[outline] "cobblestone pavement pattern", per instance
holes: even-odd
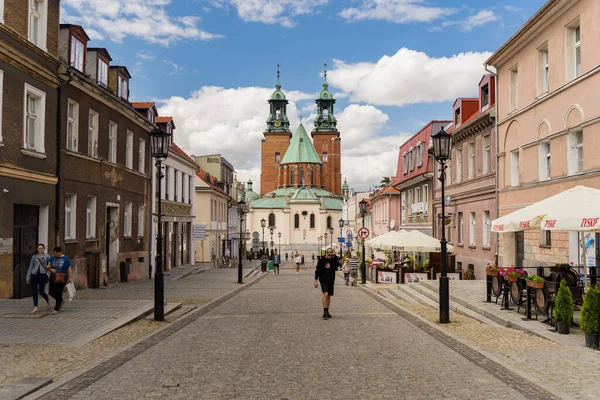
[[[531,385],[499,366],[472,354],[463,356],[452,349],[452,341],[425,332],[413,317],[402,317],[359,289],[338,284],[330,309],[333,319],[325,321],[321,318],[321,291],[312,287],[312,268],[308,268],[297,275],[289,269],[283,269],[280,276],[269,275],[224,303],[186,325],[169,336],[158,338],[154,345],[124,363],[107,364],[79,378],[91,380],[84,390],[49,394],[42,398],[102,399],[313,399],[326,397],[330,399],[552,399],[550,395]]]
[[[0,338],[2,329],[7,329],[8,324],[20,324],[23,329],[19,331],[11,331],[22,344],[0,344],[0,366],[11,366],[0,371],[0,387],[28,377],[50,377],[56,380],[72,371],[83,368],[98,359],[116,351],[122,346],[132,342],[164,324],[152,321],[140,320],[80,347],[76,348],[52,345],[53,351],[48,350],[48,346],[55,342],[54,337],[69,338],[89,324],[106,323],[108,319],[89,318],[83,310],[83,304],[93,307],[93,302],[88,300],[96,300],[96,310],[102,314],[102,304],[115,304],[128,305],[148,302],[153,299],[153,281],[140,281],[123,284],[117,284],[105,289],[87,290],[78,291],[76,299],[66,305],[63,312],[55,316],[47,316],[40,318],[0,318]],[[237,269],[209,269],[203,273],[194,275],[175,281],[165,279],[167,301],[185,300],[185,303],[199,305],[213,300],[237,288]],[[19,312],[26,315],[32,307],[30,298],[18,301],[11,300],[10,313]],[[110,315],[105,317],[112,319],[116,315]]]

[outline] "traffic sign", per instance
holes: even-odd
[[[345,238],[343,237],[338,237],[338,242],[341,243],[345,243]]]
[[[206,224],[201,224],[197,225],[193,225],[192,230],[193,236],[193,240],[205,240],[206,238]]]
[[[365,239],[369,237],[369,231],[368,229],[363,227],[358,230],[358,236],[363,239]]]
[[[348,230],[346,233],[347,236],[352,237],[352,233],[353,234],[352,230]]]

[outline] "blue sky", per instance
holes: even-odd
[[[453,100],[457,97],[474,95],[483,70],[482,62],[544,4],[546,0],[496,0],[484,2],[469,0],[113,0],[62,0],[62,22],[81,24],[92,39],[91,46],[107,48],[115,64],[127,66],[133,76],[131,87],[132,101],[156,100],[162,115],[173,115],[177,124],[176,141],[192,154],[221,153],[235,165],[241,180],[259,180],[260,141],[268,113],[267,100],[275,82],[276,64],[281,64],[281,82],[291,104],[289,112],[294,128],[302,115],[306,129],[311,130],[315,96],[321,88],[323,63],[328,63],[330,88],[338,98],[336,113],[343,142],[342,172],[352,186],[363,189],[379,182],[381,175],[395,175],[398,146],[431,119],[450,119]]]

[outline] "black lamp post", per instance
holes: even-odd
[[[264,230],[266,226],[266,220],[263,218],[262,220],[261,218],[262,235],[262,243],[261,247],[263,251],[263,254],[265,251],[264,244]]]
[[[321,256],[322,252],[321,247],[322,249],[322,242],[321,244],[322,238],[322,236],[319,236],[318,239],[318,251],[319,257]]]
[[[279,243],[278,244],[278,254],[280,258],[281,256],[281,238],[282,234],[280,231],[278,234]]]
[[[330,227],[329,231],[330,235],[330,247],[331,249],[333,244],[334,228],[332,227]]]
[[[441,209],[441,276],[439,280],[439,310],[440,314],[439,323],[450,323],[449,312],[449,281],[447,275],[447,244],[445,232],[445,205],[444,200],[445,196],[446,162],[450,160],[451,139],[451,135],[446,132],[443,127],[440,131],[431,136],[433,144],[433,153],[435,160],[440,163],[439,175],[439,179],[441,183],[441,196],[442,200]]]
[[[323,241],[324,246],[322,247],[326,247],[327,243],[328,234],[326,232],[323,237],[324,237],[324,243]],[[327,249],[326,250],[327,252]]]
[[[344,221],[342,217],[339,221],[340,233],[340,238],[344,237],[343,236],[343,233]],[[343,256],[342,253],[342,247],[343,247],[341,242],[339,242],[340,244],[340,260],[341,260]]]
[[[366,284],[366,273],[365,250],[365,239],[362,239],[362,261],[361,268],[362,280],[362,284]],[[368,202],[364,199],[359,202],[359,209],[361,216],[362,222],[362,226],[364,229],[365,225],[365,215],[367,211]]]
[[[243,200],[238,201],[238,213],[240,221],[240,229],[239,246],[238,269],[238,283],[243,283],[242,279],[243,273],[242,263],[243,243],[242,236],[243,238],[243,224],[245,216],[248,212],[248,204]]]
[[[152,156],[156,161],[156,179],[158,187],[158,204],[157,208],[158,224],[156,241],[157,251],[156,255],[155,286],[154,317],[155,321],[164,321],[164,276],[162,270],[162,249],[163,245],[162,226],[162,192],[161,181],[164,176],[162,169],[162,163],[168,156],[169,147],[172,140],[172,134],[160,129],[156,129],[151,134],[151,146]]]
[[[270,229],[270,235],[271,239],[270,240],[270,245],[272,251],[274,247],[273,236],[274,232],[274,228],[272,226]]]

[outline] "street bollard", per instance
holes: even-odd
[[[486,275],[486,301],[487,303],[491,303],[492,287],[492,277],[488,275],[487,277]]]

